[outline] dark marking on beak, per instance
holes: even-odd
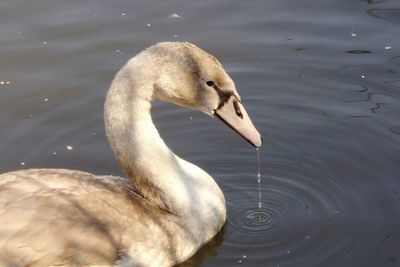
[[[233,100],[233,103],[236,115],[242,119],[243,119],[243,115],[240,108],[237,100],[235,100],[237,99]]]
[[[220,99],[219,106],[218,104],[217,110],[223,107],[228,101],[233,94],[232,92],[226,92],[217,87],[214,83],[212,86],[212,87],[217,93]]]

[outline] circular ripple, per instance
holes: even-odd
[[[252,227],[255,226],[263,226],[268,225],[271,220],[272,217],[271,216],[268,212],[260,209],[261,210],[251,210],[247,212],[246,216],[246,220],[245,224]]]
[[[234,251],[246,251],[247,261],[253,256],[257,258],[257,262],[273,263],[278,262],[282,263],[296,255],[318,255],[318,259],[325,259],[335,255],[342,255],[353,248],[351,237],[336,234],[342,230],[341,226],[346,215],[346,209],[349,205],[348,199],[344,193],[341,184],[341,180],[330,175],[322,169],[306,168],[310,162],[301,162],[297,163],[290,160],[286,162],[277,162],[268,167],[268,174],[264,174],[262,178],[262,207],[258,209],[258,191],[256,179],[252,180],[254,186],[242,187],[234,187],[235,181],[231,183],[232,187],[224,190],[227,201],[228,211],[228,235],[225,240],[225,245]],[[243,184],[244,177],[256,176],[247,172],[247,174],[236,174],[233,180],[239,179]],[[353,197],[353,201],[358,199]]]

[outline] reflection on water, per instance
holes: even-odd
[[[234,79],[245,106],[264,139],[258,168],[253,148],[220,123],[193,111],[158,102],[153,109],[154,120],[167,143],[177,154],[207,170],[218,182],[225,194],[228,211],[227,225],[221,233],[183,266],[356,266],[397,266],[399,262],[400,214],[398,206],[400,195],[400,77],[400,16],[398,2],[389,0],[337,1],[284,0],[280,1],[211,1],[187,2],[179,0],[166,0],[162,4],[142,0],[113,2],[102,0],[94,2],[3,0],[0,4],[0,130],[0,168],[2,172],[24,168],[49,167],[78,169],[95,173],[121,175],[121,171],[113,158],[105,137],[102,112],[105,93],[114,74],[129,58],[149,45],[164,40],[191,41],[218,57]],[[262,173],[262,181],[257,182],[257,173]]]
[[[369,15],[373,16],[374,17],[392,22],[396,23],[400,23],[400,9],[368,9],[367,11]]]

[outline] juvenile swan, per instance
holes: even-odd
[[[191,43],[163,42],[148,48],[131,59],[116,75],[106,96],[104,116],[107,136],[116,158],[129,179],[110,176],[99,176],[79,171],[63,169],[30,169],[0,174],[0,266],[145,266],[156,267],[171,266],[186,260],[221,229],[226,219],[225,200],[219,187],[205,171],[175,155],[162,140],[152,121],[150,109],[152,100],[159,99],[198,110],[212,117],[218,117],[257,148],[262,144],[260,135],[255,128],[242,105],[234,84],[217,59]]]

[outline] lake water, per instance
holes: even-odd
[[[258,211],[257,154],[252,147],[224,125],[197,112],[157,102],[153,112],[157,126],[167,143],[177,154],[207,170],[217,181],[225,194],[229,217],[225,230],[183,266],[275,266],[372,266],[400,266],[400,0],[350,0],[210,1],[127,1],[105,1],[1,0],[0,6],[0,172],[24,168],[51,167],[78,169],[99,174],[123,175],[111,153],[105,135],[102,114],[104,96],[115,73],[128,59],[149,45],[165,40],[190,41],[218,57],[235,81],[247,110],[263,137],[265,143],[260,152],[262,208]]]

